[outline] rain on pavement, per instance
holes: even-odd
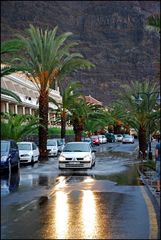
[[[1,239],[148,239],[158,237],[157,222],[154,211],[152,212],[153,216],[153,223],[150,219],[148,207],[145,198],[149,199],[144,187],[140,183],[136,168],[137,163],[131,153],[136,149],[136,144],[128,145],[123,145],[119,143],[109,143],[98,147],[95,147],[97,151],[96,165],[90,170],[66,170],[60,171],[58,168],[57,158],[50,158],[46,161],[27,166],[21,166],[20,172],[13,172],[8,175],[2,175],[1,180]],[[151,225],[155,225],[154,229]]]

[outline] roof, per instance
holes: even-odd
[[[101,105],[102,107],[102,102],[101,102],[94,98],[90,95],[88,96],[84,96],[86,102],[89,103],[96,105]]]

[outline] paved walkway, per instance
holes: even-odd
[[[143,173],[138,169],[138,171],[140,175],[140,179],[148,189],[155,199],[160,209],[160,192],[157,192],[156,189],[156,171],[152,170],[147,171]]]

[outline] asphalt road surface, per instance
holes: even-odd
[[[133,144],[109,143],[95,147],[97,151],[96,165],[90,170],[85,170],[77,171],[68,170],[59,171],[57,158],[50,158],[46,161],[34,164],[34,166],[21,166],[20,171],[1,176],[1,239],[159,239],[158,232],[158,214],[152,200],[144,186],[140,183],[138,174],[136,169],[137,161],[133,154],[137,146],[137,142]]]

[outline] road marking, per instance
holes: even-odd
[[[158,239],[158,225],[156,213],[154,207],[150,198],[145,190],[145,187],[143,186],[142,185],[141,190],[147,206],[149,216],[150,226],[149,239]]]
[[[32,201],[22,207],[17,210],[20,211],[24,209],[33,203],[37,201],[38,200],[32,200]]]

